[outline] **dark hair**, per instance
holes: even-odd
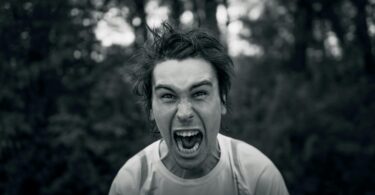
[[[153,36],[153,41],[145,44],[138,56],[138,61],[133,72],[133,90],[135,94],[141,96],[147,115],[151,109],[152,87],[152,76],[155,65],[164,61],[172,59],[181,60],[189,58],[200,58],[205,60],[213,66],[216,72],[219,86],[220,97],[223,104],[227,104],[227,95],[229,92],[231,85],[231,77],[233,73],[233,63],[230,57],[228,56],[220,42],[211,35],[199,30],[193,30],[186,32],[181,32],[174,29],[169,24],[164,22],[161,29],[149,29],[149,30]]]

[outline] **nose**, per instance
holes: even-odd
[[[180,122],[186,122],[190,121],[193,117],[193,111],[191,103],[185,100],[182,100],[178,105],[177,110],[177,114],[176,112],[177,117]]]

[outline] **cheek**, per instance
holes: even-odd
[[[208,130],[210,131],[206,133],[215,134],[217,134],[219,132],[220,128],[221,118],[221,114],[217,112],[214,113],[216,114],[211,114],[211,115],[207,117],[209,117],[208,122],[209,120],[209,124],[206,124],[210,126]]]
[[[205,106],[198,107],[199,112],[200,112],[204,123],[207,129],[207,134],[214,135],[216,135],[219,131],[221,120],[221,104],[216,101],[212,101],[212,104],[208,104]]]
[[[165,138],[169,137],[170,128],[170,124],[173,116],[173,112],[171,108],[164,107],[160,106],[153,106],[153,111],[154,119],[159,130],[163,138]]]

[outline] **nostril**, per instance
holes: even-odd
[[[177,112],[177,118],[181,121],[185,121],[190,119],[193,118],[193,113],[191,112],[187,113],[183,113],[179,112],[178,114]]]
[[[193,113],[191,105],[189,102],[182,102],[184,103],[180,103],[178,106],[177,114],[177,118],[181,121],[185,121],[190,119],[193,118]]]
[[[177,114],[177,118],[181,121],[185,121],[189,120],[193,118],[193,113],[191,112],[178,112]]]

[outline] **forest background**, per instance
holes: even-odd
[[[202,27],[207,29],[221,40],[234,60],[236,68],[236,75],[231,93],[231,111],[225,118],[222,133],[246,141],[263,151],[276,165],[283,175],[291,194],[375,194],[375,117],[375,62],[375,0],[144,0],[1,0],[0,8],[0,194],[6,195],[25,194],[106,194],[117,171],[129,157],[156,139],[137,99],[132,93],[128,76],[129,67],[135,60],[133,56],[150,37],[144,24],[156,27],[164,20],[183,29]]]

